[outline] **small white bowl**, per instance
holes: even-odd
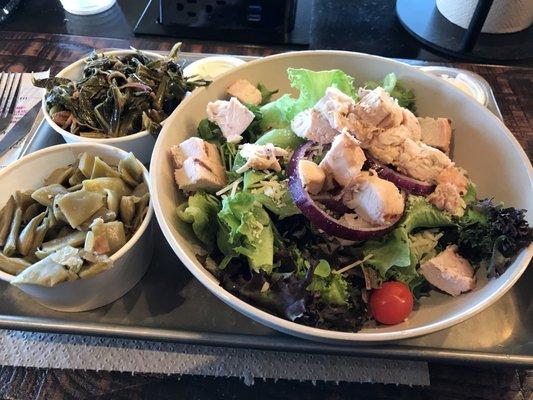
[[[32,297],[38,302],[47,307],[58,311],[75,312],[91,310],[108,304],[121,297],[137,284],[148,268],[152,254],[153,244],[151,221],[153,214],[152,200],[150,201],[148,211],[144,220],[132,237],[122,248],[110,257],[113,261],[113,267],[94,276],[82,279],[60,283],[52,287],[30,284],[21,284],[17,287]],[[33,189],[42,185],[44,180],[54,169],[71,164],[84,152],[99,156],[105,161],[116,165],[120,159],[124,158],[129,154],[118,148],[97,143],[78,143],[74,144],[65,144],[49,147],[26,156],[0,171],[0,187],[4,188],[0,193],[0,205],[5,204],[10,196],[17,190]],[[9,282],[15,277],[0,270],[0,279]],[[149,173],[143,166],[143,176],[146,183],[150,180]]]
[[[184,76],[187,77],[196,76],[195,79],[200,79],[213,80],[218,76],[228,71],[241,65],[245,64],[245,61],[233,56],[209,56],[200,59],[186,66],[183,71]]]
[[[143,164],[147,164],[150,160],[151,154],[156,141],[156,137],[145,130],[130,135],[114,138],[85,138],[71,133],[57,125],[52,119],[47,110],[45,102],[46,93],[44,93],[42,101],[42,108],[45,119],[52,128],[60,134],[67,143],[101,143],[117,147],[128,152],[132,152]],[[86,57],[69,65],[59,72],[56,76],[75,80],[81,77],[87,58]],[[135,50],[116,50],[99,53],[100,54],[122,56],[131,54],[135,54]],[[161,54],[143,51],[146,56],[156,59],[160,59],[164,58]]]

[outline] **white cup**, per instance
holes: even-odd
[[[63,7],[66,11],[73,14],[82,15],[90,15],[100,13],[105,11],[111,8],[115,4],[116,0],[60,0]]]

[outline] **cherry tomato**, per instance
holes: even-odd
[[[394,281],[390,281],[382,284],[381,288],[374,290],[370,297],[370,304],[372,315],[377,322],[389,325],[397,324],[405,320],[409,315],[413,308],[413,297],[407,285],[403,283]]]

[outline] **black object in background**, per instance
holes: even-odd
[[[437,8],[435,0],[396,0],[396,12],[401,23],[411,35],[425,45],[446,55],[478,62],[531,62],[533,58],[533,25],[528,28],[518,32],[501,34],[481,33],[481,29],[493,1],[487,0],[479,0],[476,12],[468,30],[462,28],[446,19]]]
[[[159,23],[173,30],[173,33],[187,37],[244,41],[249,40],[251,34],[255,38],[261,38],[262,42],[283,42],[285,37],[294,27],[297,0],[159,0]]]

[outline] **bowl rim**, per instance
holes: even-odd
[[[46,96],[47,92],[46,89],[43,93],[41,101],[41,108],[44,117],[49,125],[57,132],[64,137],[71,139],[71,143],[76,142],[85,142],[92,143],[113,144],[127,142],[150,135],[149,130],[144,130],[128,135],[115,138],[88,138],[73,134],[58,126],[52,119],[46,107]],[[73,69],[86,62],[89,56],[86,56],[68,65],[56,74],[57,77],[62,77]],[[116,49],[118,50],[96,51],[98,54],[107,55],[122,55],[133,54],[137,52],[137,50],[129,49]],[[149,51],[139,50],[143,53],[155,59],[165,59],[163,55]],[[168,118],[167,116],[161,123],[162,126]]]
[[[64,150],[77,149],[81,152],[85,149],[89,152],[94,150],[86,147],[101,149],[111,150],[116,154],[117,158],[122,159],[128,155],[129,153],[119,148],[109,145],[98,143],[66,143],[48,147],[29,154],[9,165],[0,171],[0,183],[4,176],[16,169],[21,165],[30,163],[34,160],[46,156],[55,152],[60,152]],[[113,262],[117,261],[136,244],[147,229],[153,217],[154,212],[153,205],[150,182],[150,173],[143,164],[143,176],[144,180],[148,185],[150,195],[150,199],[147,212],[141,224],[129,240],[117,252],[109,257]],[[9,282],[16,276],[0,270],[0,279]],[[51,288],[56,287],[63,283],[59,283]]]
[[[418,327],[404,329],[392,332],[375,332],[362,330],[358,332],[342,332],[311,327],[296,323],[267,312],[251,304],[232,294],[221,286],[216,278],[204,267],[199,268],[192,259],[188,257],[180,242],[173,234],[165,218],[158,194],[160,166],[157,161],[159,156],[162,160],[168,161],[167,157],[163,157],[168,149],[162,149],[162,140],[158,140],[155,145],[151,160],[151,169],[153,178],[150,183],[150,189],[154,203],[154,210],[157,220],[166,239],[180,260],[199,281],[212,293],[231,307],[250,318],[255,320],[271,328],[300,337],[334,343],[381,342],[411,338],[435,332],[455,325],[473,316],[491,305],[501,298],[514,284],[527,268],[529,262],[533,256],[533,244],[519,253],[515,262],[522,266],[504,282],[500,289],[466,310],[458,313],[454,316],[443,319]],[[423,72],[408,64],[398,61],[378,56],[355,52],[331,50],[313,50],[282,53],[251,61],[236,68],[222,74],[216,79],[221,79],[231,74],[235,74],[251,65],[266,63],[273,59],[303,57],[311,55],[325,55],[329,56],[346,55],[356,58],[365,58],[393,66],[402,65],[402,68],[410,68],[415,73],[440,85],[445,85],[450,90],[463,97],[463,101],[474,102],[487,119],[492,119],[493,123],[500,125],[510,143],[518,152],[523,163],[528,169],[529,181],[533,182],[533,168],[524,150],[503,122],[473,98],[458,88],[448,84],[439,78]],[[207,88],[199,88],[176,108],[173,113],[181,112],[195,97]]]

